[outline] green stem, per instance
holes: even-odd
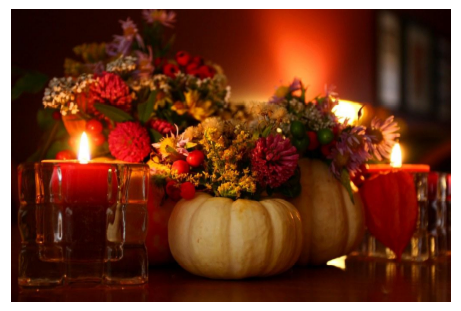
[[[53,142],[57,132],[59,128],[60,122],[55,122],[51,131],[45,143],[41,149],[40,151],[39,158],[40,161],[44,159],[44,157],[52,143]]]

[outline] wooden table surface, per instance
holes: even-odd
[[[19,289],[17,284],[18,254],[20,246],[19,233],[16,226],[12,224],[12,246],[11,297],[12,301],[451,301],[451,261],[434,264],[410,264],[352,258],[338,262],[337,266],[295,267],[283,274],[275,277],[233,281],[210,280],[192,275],[178,266],[152,267],[149,271],[149,283],[143,286],[74,288],[66,288],[31,290]]]

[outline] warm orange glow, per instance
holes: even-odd
[[[339,100],[339,104],[334,107],[332,111],[338,118],[340,122],[344,122],[346,120],[344,119],[349,119],[349,124],[356,124],[358,121],[358,113],[362,106],[361,104],[354,102],[346,100]],[[364,115],[364,110],[362,110],[362,118]]]
[[[390,165],[395,168],[400,168],[402,165],[402,154],[400,145],[397,141],[394,146],[392,150],[390,162]]]
[[[89,144],[88,138],[85,132],[83,132],[80,141],[80,143],[78,155],[78,159],[80,163],[85,164],[89,162],[90,161],[90,157]]]

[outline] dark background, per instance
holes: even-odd
[[[177,23],[171,33],[176,33],[176,41],[173,50],[186,50],[193,54],[212,60],[222,66],[232,88],[232,101],[267,100],[281,82],[288,83],[296,76],[310,85],[308,96],[313,97],[323,92],[325,83],[336,85],[341,98],[378,106],[376,83],[376,63],[377,11],[371,10],[177,10]],[[141,10],[12,10],[12,66],[44,73],[50,78],[63,76],[63,65],[65,57],[73,57],[72,47],[84,43],[111,41],[113,35],[122,33],[119,20],[129,17],[141,27]],[[433,169],[449,171],[451,167],[451,141],[450,120],[440,121],[431,116],[416,116],[400,111],[390,111],[403,119],[401,143],[407,152],[406,163],[429,163]],[[36,122],[36,113],[42,106],[42,92],[35,94],[24,94],[17,100],[12,102],[12,174],[16,165],[22,162],[35,151],[41,134]],[[451,40],[451,10],[398,10],[393,12],[404,22],[415,22],[429,30],[432,36]]]

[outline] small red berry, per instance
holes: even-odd
[[[102,123],[98,120],[94,119],[90,119],[92,120],[87,121],[86,128],[87,133],[91,135],[101,133],[103,129]]]
[[[62,116],[60,112],[59,111],[55,111],[52,113],[52,117],[53,119],[58,121],[62,119]]]
[[[173,64],[166,64],[163,68],[163,73],[169,77],[171,78],[175,78],[176,74],[177,72],[178,74],[179,70],[178,66],[177,66]]]
[[[73,153],[71,151],[67,150],[62,150],[64,151],[59,151],[56,155],[56,159],[59,160],[68,160],[73,159],[75,158]]]
[[[105,136],[101,133],[95,133],[97,134],[92,134],[90,137],[93,145],[96,146],[101,146],[106,140]]]
[[[175,181],[169,181],[166,185],[166,192],[169,197],[175,201],[178,201],[181,197],[180,190]]]
[[[188,65],[191,59],[191,58],[190,54],[184,51],[179,51],[178,53],[177,51],[175,58],[179,66],[184,66]]]
[[[203,162],[205,157],[203,152],[199,150],[195,150],[191,152],[190,152],[186,159],[187,163],[191,166],[193,167],[197,167],[201,165]]]
[[[185,182],[181,184],[180,189],[180,193],[181,197],[187,200],[190,200],[194,198],[195,194],[195,189],[194,185],[190,182]]]
[[[196,56],[192,58],[191,63],[193,63],[197,65],[197,67],[199,67],[203,65],[204,63],[204,62],[203,58],[199,56]]]
[[[177,172],[177,174],[185,174],[189,173],[190,168],[188,163],[186,161],[182,160],[178,160],[174,162],[172,166],[172,170],[176,170]]]
[[[324,145],[321,146],[321,151],[324,156],[327,157],[331,154],[332,150],[336,144],[336,141],[333,141],[328,144]]]
[[[334,137],[337,137],[339,132],[339,127],[337,124],[334,128],[333,126],[333,129],[332,129]]]
[[[312,131],[308,131],[307,134],[309,138],[310,142],[310,143],[307,149],[309,150],[313,150],[317,149],[320,144],[318,140],[316,132]]]

